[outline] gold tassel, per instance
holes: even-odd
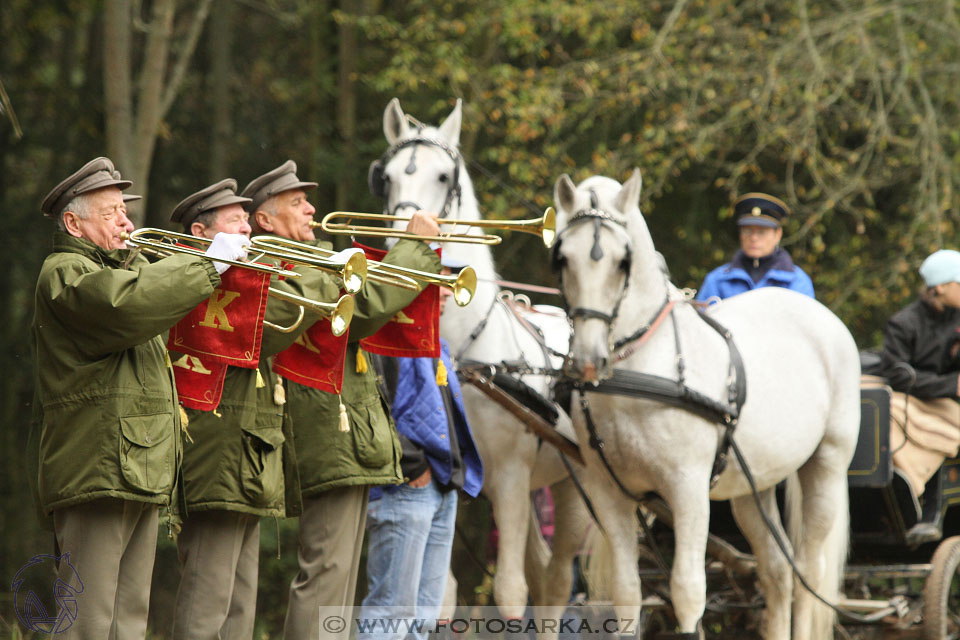
[[[188,431],[189,419],[188,415],[185,410],[182,404],[178,405],[181,421],[181,430],[183,435],[188,442],[192,444],[194,442]]]
[[[438,386],[448,386],[447,374],[447,370],[442,360],[443,359],[438,359],[437,369],[436,374],[436,382]]]
[[[366,373],[368,368],[366,358],[364,357],[362,349],[358,346],[357,352],[356,363],[356,373],[362,374]]]
[[[261,373],[259,368],[257,368],[256,371],[257,378],[256,383],[256,389],[263,388],[267,385],[266,384]]]
[[[341,399],[338,395],[339,405],[339,432],[349,432],[350,428],[349,419],[346,408]]]
[[[283,385],[283,380],[280,376],[276,376],[276,382],[274,388],[273,398],[276,405],[280,406],[285,404],[286,400],[285,395],[285,388]]]

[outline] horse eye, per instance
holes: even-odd
[[[447,174],[441,174],[438,179],[441,183],[445,183],[447,182],[449,178]]]

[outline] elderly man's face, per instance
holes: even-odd
[[[752,259],[764,258],[774,252],[782,237],[782,228],[779,227],[775,228],[760,226],[749,225],[740,227],[740,236],[741,248],[746,256]]]
[[[122,233],[129,233],[134,230],[134,226],[127,216],[126,207],[123,201],[121,189],[114,187],[105,187],[86,195],[89,207],[86,218],[82,218],[74,212],[68,211],[63,214],[64,225],[68,233],[76,237],[87,239],[102,248],[109,250],[127,248],[126,241],[120,237]]]
[[[261,223],[262,228],[279,236],[300,242],[309,242],[315,239],[314,230],[309,226],[316,209],[309,203],[305,192],[301,189],[292,189],[276,195],[277,211],[275,215],[258,218],[258,221],[267,220],[266,224]]]
[[[234,234],[242,234],[250,238],[251,232],[251,227],[249,223],[249,215],[240,204],[230,204],[218,208],[212,222],[209,226],[197,222],[191,223],[191,233],[196,236],[200,236],[211,239],[219,232]]]

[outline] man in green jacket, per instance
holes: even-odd
[[[36,287],[33,332],[36,351],[38,412],[34,442],[39,442],[37,495],[42,512],[53,515],[60,578],[76,597],[76,617],[64,636],[84,638],[144,638],[146,631],[149,594],[156,545],[159,507],[170,505],[177,493],[177,474],[181,452],[179,409],[162,334],[216,289],[226,265],[194,256],[175,255],[151,264],[126,246],[125,235],[134,229],[127,215],[121,191],[132,183],[114,175],[114,165],[106,158],[96,158],[56,186],[41,203],[42,212],[59,220],[52,251],[42,266]],[[245,255],[245,238],[223,234],[214,240],[206,254],[212,258],[236,259]]]
[[[293,639],[320,638],[319,617],[320,606],[342,609],[353,605],[365,523],[368,490],[371,485],[397,484],[403,481],[399,465],[401,450],[397,435],[379,395],[372,367],[358,366],[359,340],[376,332],[398,312],[412,302],[418,292],[368,281],[355,297],[356,305],[349,336],[341,397],[285,380],[289,413],[292,418],[303,503],[299,527],[299,574],[292,580],[283,637]],[[241,194],[252,199],[246,208],[253,213],[254,233],[270,233],[301,242],[316,244],[311,222],[316,209],[307,201],[306,191],[318,185],[298,179],[294,162],[290,161],[252,181]],[[386,256],[383,262],[439,274],[441,260],[425,241],[400,240]],[[419,235],[436,236],[440,232],[435,217],[418,211],[407,230]],[[340,399],[346,407],[349,426],[345,432],[340,427]]]
[[[260,517],[283,517],[286,513],[284,467],[296,462],[284,454],[285,444],[283,395],[275,393],[278,377],[270,370],[270,356],[290,346],[305,327],[283,333],[270,325],[286,327],[296,322],[298,307],[286,301],[271,300],[267,306],[258,369],[227,366],[220,403],[214,411],[187,410],[190,437],[184,444],[183,473],[186,513],[177,543],[181,574],[174,615],[173,637],[177,640],[214,638],[247,639],[253,638],[258,578]],[[236,194],[236,180],[226,178],[187,197],[172,212],[171,221],[181,224],[190,235],[211,239],[219,232],[250,235],[249,215],[242,205],[251,201]],[[333,277],[316,269],[300,268],[301,278],[280,280],[274,275],[270,287],[322,302],[336,301],[340,290]],[[172,353],[175,369],[195,366],[190,357]],[[295,501],[299,503],[298,486],[292,481]],[[318,318],[311,313],[307,326]]]

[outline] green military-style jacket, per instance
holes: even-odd
[[[341,398],[347,409],[350,428],[347,432],[339,431],[339,396],[286,380],[288,409],[293,421],[296,453],[302,494],[307,497],[335,488],[347,486],[394,484],[403,482],[400,466],[401,448],[397,434],[379,393],[372,366],[363,373],[357,372],[358,341],[376,332],[399,311],[411,303],[418,293],[407,289],[368,282],[355,297],[356,307],[350,328]],[[439,257],[424,241],[400,240],[386,255],[383,262],[438,274],[441,267]]]
[[[191,512],[206,510],[227,510],[262,516],[284,517],[288,509],[299,514],[300,497],[291,421],[285,418],[285,406],[275,392],[279,377],[270,369],[270,357],[291,345],[297,337],[319,318],[309,310],[295,331],[283,332],[264,326],[259,370],[228,366],[220,403],[215,412],[187,409],[189,438],[184,442],[183,478],[188,517]],[[335,301],[339,296],[339,286],[332,276],[312,268],[296,267],[302,278],[279,280],[275,275],[270,287],[303,297],[324,302]],[[298,320],[299,306],[272,298],[267,305],[265,320],[281,327],[290,327]]]
[[[220,278],[211,262],[192,256],[175,255],[151,264],[133,250],[105,250],[88,241],[59,232],[54,235],[53,251],[43,263],[36,287],[33,330],[36,352],[38,412],[32,441],[39,447],[36,493],[43,513],[96,499],[110,497],[167,505],[173,502],[181,450],[179,410],[163,333],[218,287]]]

